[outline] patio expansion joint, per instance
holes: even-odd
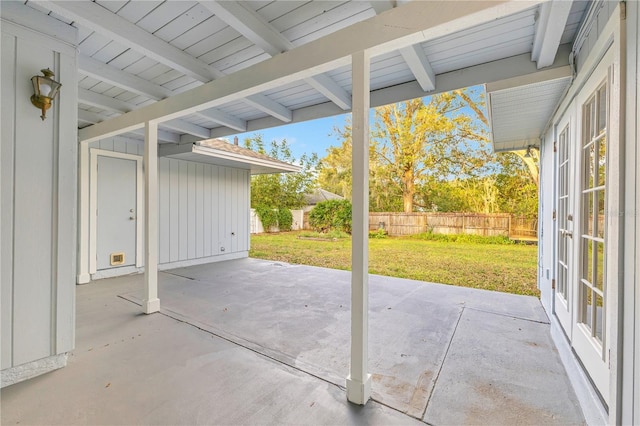
[[[183,275],[168,271],[161,271],[164,273],[170,275],[176,276],[178,277],[187,279],[197,281],[196,278]]]
[[[342,386],[332,381],[299,367],[283,361],[242,343],[238,340],[235,340],[231,337],[225,336],[190,322],[179,314],[164,309],[156,313],[192,327],[198,330],[242,348],[251,351],[257,355],[305,374],[320,380],[343,391],[346,391],[346,386]],[[429,426],[435,426],[420,418],[416,417],[389,404],[371,397],[371,401],[411,418],[415,419]],[[128,302],[141,306],[140,304],[135,301],[125,297],[119,294],[118,297]],[[254,342],[250,342],[260,347],[262,346]]]
[[[459,315],[452,333],[448,343],[443,357],[433,382],[433,386],[419,420],[427,424],[431,425],[431,424],[423,420],[432,397],[435,391],[439,377],[441,373],[452,345],[454,339],[462,317],[467,306],[462,306]]]
[[[548,325],[550,324],[550,320],[537,320],[529,318],[525,318],[521,316],[505,314],[506,313],[500,313],[488,310],[481,309],[467,306],[466,308],[472,310],[485,313],[516,319],[535,323]]]

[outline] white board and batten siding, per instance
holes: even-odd
[[[197,259],[211,259],[216,256],[228,257],[233,254],[246,254],[249,249],[249,171],[246,170],[160,157],[159,164],[159,219],[159,261],[161,265],[172,265]]]
[[[159,172],[159,268],[164,269],[248,256],[249,244],[249,203],[250,175],[248,170],[220,166],[183,160],[160,157],[158,162]],[[97,148],[103,151],[111,151],[143,156],[143,142],[123,137],[113,137],[93,143],[90,149]]]
[[[75,46],[62,40],[76,39],[73,27],[63,28],[50,17],[40,17],[54,26],[51,30],[59,31],[57,39],[22,27],[19,14],[22,4],[17,4],[3,5],[1,25],[1,85],[0,206],[1,355],[2,387],[66,365],[66,353],[74,348],[77,155],[77,75]],[[44,121],[40,119],[41,112],[30,104],[32,92],[31,76],[40,74],[40,70],[48,67],[53,71],[63,87]]]

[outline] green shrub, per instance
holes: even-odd
[[[270,232],[271,228],[278,225],[278,215],[277,211],[269,207],[264,206],[256,206],[255,210],[261,222],[265,232]]]
[[[350,200],[328,200],[318,203],[309,214],[309,222],[312,228],[319,232],[326,232],[334,230],[351,233],[352,227],[352,206]]]
[[[370,231],[369,234],[369,238],[378,239],[383,239],[388,237],[387,231],[381,228],[374,231]]]
[[[292,227],[293,222],[293,218],[292,214],[290,210],[285,208],[280,208],[277,210],[277,214],[278,226],[280,231],[290,231]]]

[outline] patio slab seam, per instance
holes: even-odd
[[[189,319],[178,313],[162,307],[158,313],[166,317],[174,320],[221,339],[269,360],[285,366],[322,381],[339,389],[345,391],[346,387],[330,379],[324,378],[319,374],[314,373],[300,366],[297,366],[292,363],[269,354],[265,352],[272,352],[273,350],[235,335],[218,330],[217,332],[210,329],[211,326],[204,324],[199,325],[198,320]],[[435,426],[420,418],[416,417],[376,398],[372,397],[369,400],[386,407],[400,414],[411,418],[429,426]],[[119,298],[139,306],[143,306],[135,298],[130,295],[118,295]],[[264,352],[250,346],[249,344],[255,345],[259,348],[264,349]],[[426,411],[426,404],[422,416]],[[324,373],[331,376],[329,372]]]
[[[448,343],[443,357],[438,370],[434,379],[431,391],[421,414],[419,420],[425,423],[430,424],[424,420],[425,415],[430,402],[435,391],[435,389],[438,383],[438,379],[442,371],[443,367],[445,363],[457,330],[465,310],[465,306],[462,306],[455,326]]]
[[[466,306],[464,306],[468,309],[489,314],[491,314],[505,317],[510,318],[536,323],[549,325],[551,321],[547,320],[542,321],[515,315],[511,315],[503,313],[488,310]]]

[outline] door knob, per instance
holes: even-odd
[[[130,220],[135,220],[135,217],[134,216],[130,216],[129,219]]]

